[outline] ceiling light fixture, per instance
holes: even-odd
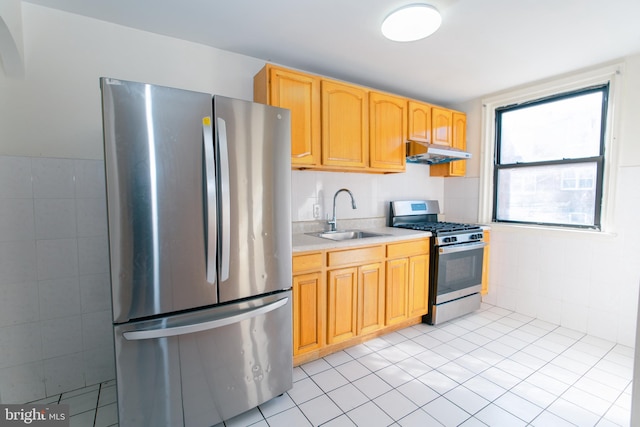
[[[393,41],[405,42],[418,40],[426,37],[432,34],[440,27],[442,19],[440,14],[436,8],[427,4],[411,4],[396,10],[386,17],[382,24],[381,30],[383,35],[387,38]]]

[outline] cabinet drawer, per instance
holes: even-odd
[[[407,242],[391,244],[387,244],[387,258],[395,258],[406,257],[421,254],[429,254],[429,239],[421,239],[423,240],[418,240]]]
[[[323,264],[323,252],[315,252],[313,253],[308,253],[300,255],[294,255],[293,260],[292,269],[294,274],[299,272],[311,270],[317,270],[322,268]]]
[[[328,266],[332,267],[355,264],[359,264],[371,261],[379,260],[384,258],[384,245],[369,247],[338,251],[328,252],[327,261]]]

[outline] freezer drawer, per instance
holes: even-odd
[[[287,291],[251,300],[166,318],[114,326],[119,422],[121,427],[137,427],[143,425],[168,426],[211,426],[248,410],[283,393],[292,387],[292,371],[291,292]]]

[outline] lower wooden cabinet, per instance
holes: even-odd
[[[356,267],[328,271],[328,328],[327,341],[329,344],[336,343],[349,339],[356,336],[357,332],[356,322],[357,308],[358,272]]]
[[[293,321],[296,326],[294,337],[294,354],[318,349],[324,345],[324,318],[323,314],[324,300],[324,282],[322,274],[319,272],[305,274],[294,276],[293,281],[294,308]]]
[[[292,283],[293,305],[293,356],[320,349],[325,345],[326,315],[326,288],[323,270],[323,251],[293,256],[293,279]]]
[[[428,310],[429,284],[429,254],[424,255],[417,255],[409,257],[409,292],[408,305],[409,317],[427,314]]]
[[[386,296],[386,325],[402,322],[410,318],[426,314],[428,310],[428,286],[429,264],[429,243],[428,239],[387,245],[387,259]]]
[[[484,246],[483,259],[482,279],[481,294],[485,296],[488,292],[488,287],[489,267],[490,251],[489,247],[490,243],[490,230],[484,230],[484,236],[483,240],[486,244],[485,248]]]
[[[383,276],[384,245],[332,251],[327,252],[328,304],[328,328],[327,343],[331,344],[343,341],[359,335],[377,330],[384,326],[384,283]]]
[[[357,317],[357,334],[360,335],[369,333],[383,328],[385,324],[384,320],[384,269],[383,262],[382,261],[358,267],[358,294]]]
[[[385,322],[389,325],[403,321],[408,318],[408,291],[409,267],[407,258],[399,259],[387,261],[386,286],[386,309]]]
[[[303,363],[406,325],[418,323],[427,311],[429,260],[429,238],[394,243],[337,250],[296,253],[293,258],[293,344],[294,364]]]

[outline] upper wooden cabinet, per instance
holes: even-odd
[[[322,128],[321,136],[322,158],[322,165],[329,167],[344,168],[366,168],[368,164],[369,147],[368,142],[368,118],[367,91],[359,87],[329,80],[322,80],[321,84]]]
[[[293,167],[311,167],[320,165],[320,119],[321,115],[320,108],[320,79],[315,76],[267,65],[254,77],[254,101],[284,108],[291,109],[291,161]]]
[[[370,167],[384,171],[404,171],[406,166],[407,115],[407,99],[377,92],[369,92],[369,99]]]
[[[452,146],[453,137],[452,135],[453,131],[452,118],[453,114],[451,110],[433,106],[432,109],[432,142],[436,144]]]
[[[451,146],[458,149],[466,150],[466,115],[463,113],[455,112],[451,112],[451,128],[450,132],[451,136]],[[430,166],[430,176],[456,177],[461,177],[466,175],[466,161],[460,160],[447,163]]]
[[[372,90],[368,88],[267,64],[254,78],[254,101],[290,109],[292,126],[291,155],[292,168],[377,173],[390,173],[406,171],[407,138],[424,142],[466,148],[466,116],[462,113],[401,97]],[[448,164],[431,166],[431,176],[464,176],[466,161],[456,161]],[[426,148],[418,144],[410,143],[408,149],[410,155],[425,153]]]
[[[414,101],[408,101],[408,138],[413,141],[409,145],[409,155],[415,155],[423,153],[427,150],[425,147],[415,143],[414,141],[420,141],[426,143],[432,143],[432,107],[431,105]]]

